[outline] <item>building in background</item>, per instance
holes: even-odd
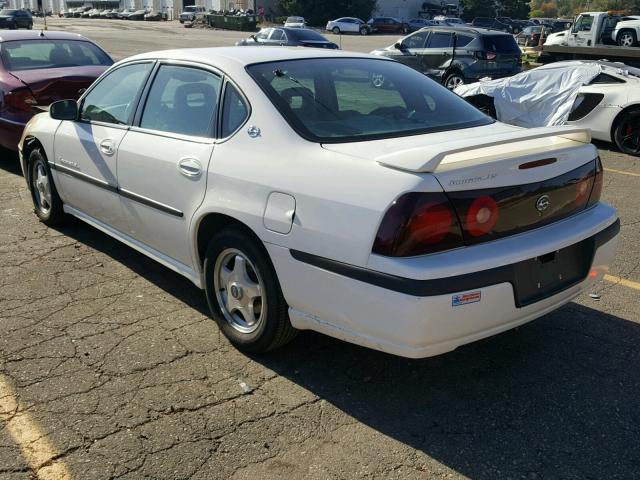
[[[374,15],[379,16],[385,16],[397,18],[401,20],[406,20],[420,16],[427,17],[431,17],[442,14],[447,15],[457,16],[460,5],[459,0],[378,0]]]

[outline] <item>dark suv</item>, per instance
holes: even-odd
[[[453,89],[461,84],[473,82],[485,77],[496,78],[511,76],[521,71],[521,51],[512,35],[496,31],[466,27],[426,27],[404,38],[392,46],[371,52],[371,54],[385,56],[405,64],[423,73],[440,82],[448,88]],[[384,81],[376,77],[377,86],[382,86]]]
[[[27,10],[9,9],[2,9],[0,12],[0,28],[14,29],[23,28],[32,29],[33,25],[33,20],[31,15]]]

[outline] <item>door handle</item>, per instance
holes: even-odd
[[[190,178],[192,178],[200,176],[202,172],[202,165],[198,159],[192,158],[182,158],[178,163],[178,169],[180,173]]]
[[[115,147],[114,142],[110,139],[106,139],[100,142],[100,149],[105,155],[112,156],[115,152]]]

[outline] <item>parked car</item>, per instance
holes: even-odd
[[[546,39],[552,32],[552,28],[544,25],[535,25],[524,28],[516,37],[516,40],[519,45],[526,47],[536,47],[540,45],[540,40],[542,32],[544,31],[544,38]]]
[[[17,149],[19,140],[25,124],[33,115],[33,108],[37,106],[46,106],[55,101],[70,98],[78,98],[81,90],[87,87],[113,63],[111,57],[98,46],[86,38],[76,34],[52,31],[32,32],[7,32],[2,34],[0,41],[0,97],[2,101],[0,111],[0,146],[13,150]]]
[[[33,29],[33,20],[31,15],[27,10],[9,9],[2,9],[0,12],[0,28],[7,29],[18,29],[20,28]]]
[[[145,13],[144,20],[147,21],[158,21],[165,20],[167,19],[165,14],[159,11],[154,11],[156,12],[150,12],[146,14]]]
[[[144,20],[145,16],[147,13],[147,11],[143,9],[139,9],[141,10],[137,10],[134,12],[129,14],[126,18],[126,20],[131,20],[140,21]]]
[[[193,5],[189,6],[185,6],[182,12],[179,16],[179,22],[184,23],[187,21],[194,22],[197,16],[206,13],[206,8],[201,5]]]
[[[91,8],[82,12],[81,13],[81,18],[89,18],[90,16],[96,9]]]
[[[318,48],[339,49],[338,45],[330,41],[320,34],[313,30],[309,29],[305,29],[284,27],[276,27],[274,28],[263,28],[256,34],[252,34],[247,38],[236,43],[237,46],[297,46]]]
[[[486,82],[456,89],[456,93],[460,94],[492,116],[502,121],[529,128],[564,124],[591,130],[593,138],[614,143],[623,152],[630,155],[640,156],[640,69],[602,61],[566,61],[554,63],[521,73],[509,79]],[[509,105],[504,105],[507,98]]]
[[[104,16],[108,19],[118,19],[119,17],[120,11],[116,9],[113,9],[108,13]]]
[[[351,17],[345,17],[330,21],[326,25],[325,29],[332,32],[337,35],[344,33],[357,33],[364,35],[371,33],[371,27],[366,23],[360,19]]]
[[[409,66],[440,82],[451,90],[461,84],[473,82],[486,77],[497,78],[514,75],[522,70],[520,61],[521,51],[512,35],[495,31],[465,27],[442,27],[438,26],[425,28],[402,39],[389,47],[371,52],[372,54],[391,58]],[[384,81],[377,77],[373,80],[383,87]]]
[[[304,18],[302,17],[297,16],[293,16],[291,17],[287,17],[284,23],[284,27],[291,28],[306,28],[306,22]]]
[[[640,16],[632,16],[628,17],[624,17],[616,24],[611,36],[612,39],[617,45],[627,47],[635,47],[639,45],[638,42],[640,38]]]
[[[460,26],[467,26],[466,23],[459,18],[453,17],[446,17],[440,16],[442,17],[435,17],[434,19],[439,25],[443,25],[455,27]]]
[[[435,21],[422,18],[412,18],[407,23],[409,32],[414,32],[428,26],[433,26],[439,24]]]
[[[94,9],[89,12],[89,18],[100,18],[103,11],[103,10],[98,9]]]
[[[128,19],[129,16],[137,11],[137,9],[131,8],[126,8],[119,12],[117,18],[120,19]]]
[[[513,27],[509,24],[503,22],[495,18],[483,17],[475,17],[471,23],[471,26],[478,28],[484,28],[488,29],[501,31],[509,33],[513,33]]]
[[[402,33],[406,34],[409,30],[408,24],[398,19],[390,17],[377,17],[370,19],[367,23],[370,27],[371,33]]]
[[[191,49],[138,55],[115,65],[77,101],[58,102],[29,122],[20,144],[21,164],[38,219],[50,226],[59,225],[69,213],[181,274],[206,291],[211,316],[234,345],[249,352],[265,352],[291,340],[298,329],[311,329],[365,346],[408,357],[436,355],[523,324],[570,301],[603,277],[613,258],[620,226],[614,209],[600,201],[603,171],[587,130],[559,128],[525,130],[496,122],[420,73],[401,64],[356,53],[307,49]],[[379,73],[389,78],[388,89],[378,89],[362,80]],[[532,149],[533,140],[545,148]]]
[[[88,6],[83,6],[85,7],[80,7],[75,9],[74,12],[73,17],[76,18],[81,18],[84,14],[92,9],[92,7]]]

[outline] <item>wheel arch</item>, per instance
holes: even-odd
[[[636,103],[627,106],[622,109],[615,117],[612,123],[611,128],[609,133],[610,135],[611,142],[615,143],[615,131],[624,114],[634,111],[640,112],[640,103]]]
[[[208,212],[200,217],[197,222],[195,229],[195,244],[197,259],[197,264],[202,271],[204,263],[205,255],[210,239],[215,233],[220,231],[225,228],[235,227],[241,230],[254,240],[269,258],[267,251],[262,241],[252,228],[242,221],[228,214],[219,212]]]
[[[23,142],[22,157],[21,161],[22,165],[22,169],[26,180],[30,190],[31,188],[31,180],[28,175],[30,175],[28,165],[29,158],[31,154],[35,149],[40,148],[43,156],[47,158],[45,150],[43,144],[39,141],[37,137],[30,135],[25,138]]]

